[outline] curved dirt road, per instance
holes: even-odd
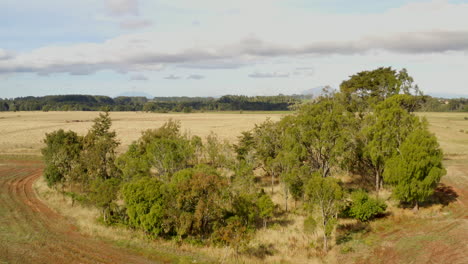
[[[42,166],[40,162],[28,161],[9,161],[0,163],[0,263],[164,263],[170,261],[162,259],[149,260],[139,255],[80,234],[76,230],[67,220],[44,205],[36,196],[32,188],[33,181],[42,174]]]

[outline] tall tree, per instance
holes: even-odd
[[[353,75],[347,80],[343,81],[340,85],[340,89],[346,96],[351,110],[357,112],[362,112],[367,111],[368,107],[390,97],[401,93],[418,96],[422,95],[417,85],[413,85],[413,78],[408,74],[406,69],[403,69],[398,72],[390,67],[381,67],[377,69],[369,71],[362,71]]]
[[[115,165],[116,153],[116,149],[120,143],[117,140],[115,131],[110,131],[112,122],[108,112],[99,113],[99,117],[96,118],[92,127],[88,132],[84,139],[84,152],[82,156],[83,160],[88,176],[92,179],[107,179],[116,176],[117,170]]]
[[[382,178],[385,168],[385,164],[387,160],[399,152],[400,146],[411,131],[420,124],[417,117],[409,113],[398,104],[396,100],[387,99],[377,105],[374,113],[367,115],[364,124],[362,131],[364,143],[363,152],[364,159],[373,172],[375,179],[375,187],[377,194],[383,183]]]
[[[401,201],[414,203],[414,210],[419,210],[419,203],[425,201],[434,191],[441,178],[446,172],[442,164],[443,154],[438,144],[436,137],[427,130],[428,129],[424,127],[415,130],[408,136],[401,146],[399,154],[394,157],[387,162],[384,176],[387,182],[394,186],[393,191],[393,195]]]
[[[353,115],[345,110],[343,106],[333,97],[326,97],[315,103],[311,104],[305,105],[299,110],[294,126],[296,126],[299,133],[299,142],[307,152],[306,159],[312,169],[320,171],[323,177],[329,176],[332,166],[339,165],[344,152],[348,150],[349,137],[350,133],[349,129],[352,125]],[[287,131],[297,131],[293,127]]]

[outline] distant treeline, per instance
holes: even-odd
[[[246,96],[227,95],[219,98],[207,97],[156,97],[152,99],[148,99],[145,97],[126,97],[124,96],[113,98],[105,96],[83,95],[56,95],[54,96],[33,97],[33,96],[10,99],[0,99],[0,111],[100,111],[104,110],[115,111],[137,111],[160,112],[181,112],[204,111],[237,111],[241,110],[258,111],[282,111],[289,110],[291,106],[311,97],[302,95],[284,96],[286,95],[268,96],[256,96],[252,97]]]
[[[124,96],[113,98],[106,96],[84,95],[56,95],[52,96],[35,97],[31,96],[27,97],[20,97],[12,99],[0,99],[0,111],[100,111],[104,110],[111,111],[129,111],[164,112],[221,111],[238,111],[242,110],[253,111],[285,111],[290,110],[292,106],[312,97],[308,95],[297,95],[257,96],[251,97],[247,96],[227,95],[219,98],[207,97],[157,97],[150,99],[143,97],[130,97]],[[424,96],[416,110],[416,111],[433,112],[468,112],[468,98],[447,99]]]
[[[451,99],[437,98],[426,96],[424,102],[420,107],[419,111],[432,112],[468,112],[468,98],[459,98]]]

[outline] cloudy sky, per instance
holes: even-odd
[[[217,96],[227,94],[266,95],[282,93],[291,94],[324,85],[339,87],[340,82],[356,72],[389,65],[397,69],[406,68],[425,93],[468,94],[468,1],[456,0],[387,0],[383,1],[367,0],[240,0],[233,1],[211,0],[40,0],[0,0],[0,97],[34,96],[52,94],[97,94],[115,96],[123,92],[138,91],[157,96]]]

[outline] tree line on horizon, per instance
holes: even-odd
[[[290,110],[290,107],[306,99],[311,98],[311,96],[299,95],[285,96],[287,95],[267,96],[252,96],[226,95],[219,98],[207,97],[157,97],[150,99],[143,97],[130,97],[122,96],[114,98],[106,96],[82,95],[55,95],[53,96],[33,97],[33,96],[10,99],[0,99],[0,111],[139,111],[164,113],[171,112],[191,112],[195,111],[199,112],[212,111],[285,111]]]
[[[403,206],[410,206],[416,210],[431,197],[445,171],[442,165],[443,154],[434,135],[429,132],[427,121],[413,114],[422,102],[419,89],[405,70],[397,71],[390,68],[379,68],[374,70],[357,73],[341,83],[340,92],[328,91],[315,100],[300,105],[295,113],[284,117],[278,123],[268,120],[241,134],[235,144],[221,140],[213,133],[204,139],[181,133],[179,122],[171,120],[158,128],[143,131],[141,137],[130,145],[127,151],[119,155],[115,152],[118,145],[115,132],[111,131],[111,120],[109,112],[101,113],[85,136],[81,136],[72,131],[59,130],[46,134],[45,145],[42,151],[46,165],[44,175],[49,185],[70,196],[74,200],[91,204],[101,209],[104,223],[109,224],[119,223],[144,232],[150,236],[206,244],[224,244],[232,247],[238,252],[258,229],[267,228],[281,215],[300,214],[305,216],[304,229],[305,234],[321,233],[321,244],[325,253],[330,247],[332,238],[340,218],[355,218],[363,222],[367,222],[384,213],[388,202],[378,196],[383,188],[392,191],[392,198]],[[272,199],[278,185],[285,204],[274,203]],[[288,204],[291,198],[296,205],[293,212]],[[343,175],[350,177],[351,181],[343,181]]]
[[[187,113],[194,112],[221,111],[287,111],[304,102],[311,100],[319,95],[288,95],[266,96],[254,96],[226,95],[219,98],[207,97],[155,97],[151,99],[144,97],[121,96],[113,98],[108,96],[86,95],[53,95],[37,97],[32,96],[0,99],[0,111],[110,111],[138,111],[163,113],[174,112],[183,112]],[[438,98],[424,95],[416,111],[429,112],[468,112],[468,98],[456,98],[452,99]]]

